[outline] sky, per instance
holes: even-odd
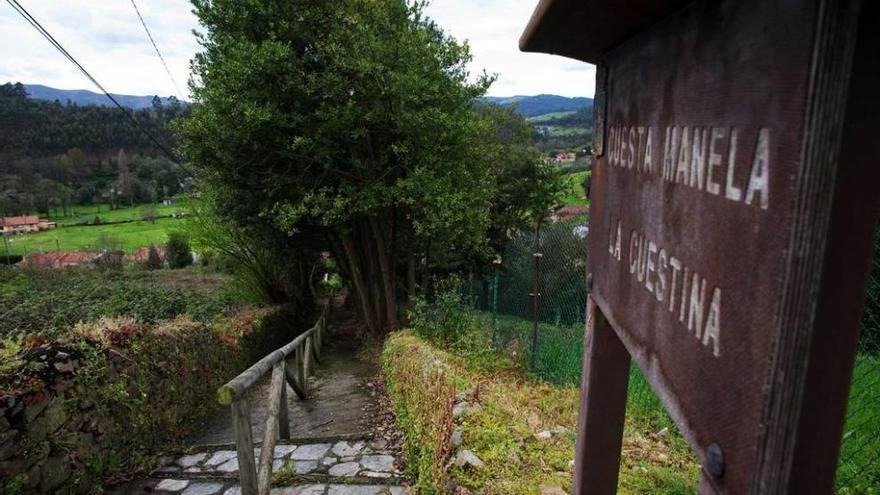
[[[135,0],[182,93],[178,92],[162,66],[129,0],[18,0],[110,93],[138,95],[182,96],[188,101],[189,61],[199,48],[192,31],[200,28],[187,0]],[[518,48],[518,40],[538,0],[435,0],[427,7],[427,15],[458,40],[468,40],[474,59],[469,68],[474,75],[484,70],[499,77],[488,93],[493,96],[551,94],[593,97],[595,66],[552,55],[521,53]],[[0,82],[10,81],[44,85],[64,89],[96,89],[6,2],[0,2]]]

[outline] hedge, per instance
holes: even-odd
[[[215,411],[215,390],[250,364],[257,357],[291,339],[288,315],[278,308],[247,312],[209,324],[184,317],[156,323],[139,322],[129,318],[105,318],[93,323],[79,323],[66,335],[51,341],[34,334],[25,338],[5,337],[0,343],[0,473],[0,493],[91,492],[116,476],[149,467],[155,454],[175,445],[192,431],[199,421]]]

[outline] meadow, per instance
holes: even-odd
[[[143,204],[111,210],[110,204],[86,205],[79,205],[72,208],[74,214],[65,216],[50,216],[49,220],[55,222],[60,226],[67,226],[88,223],[94,223],[96,217],[100,219],[100,223],[109,223],[142,220],[150,213],[156,217],[167,217],[177,213],[184,213],[190,210],[192,204],[190,200],[179,200],[168,206],[160,204]]]
[[[35,233],[11,236],[6,239],[9,253],[13,255],[26,255],[38,253],[61,251],[67,252],[97,250],[113,250],[131,253],[139,248],[154,245],[162,245],[167,241],[168,233],[184,229],[184,221],[180,218],[171,218],[176,214],[185,214],[190,210],[192,203],[188,200],[180,200],[169,206],[146,204],[112,210],[107,204],[73,207],[74,215],[48,218],[58,224],[56,229]],[[2,241],[0,241],[0,253],[5,253]],[[151,216],[156,219],[146,221]]]
[[[560,199],[561,204],[566,205],[588,206],[589,202],[586,196],[583,185],[584,179],[590,172],[586,171],[582,171],[563,176],[563,182],[564,186],[562,192],[562,196]]]
[[[185,220],[178,218],[161,218],[154,221],[136,221],[124,223],[60,227],[52,230],[29,234],[11,236],[7,238],[9,251],[11,255],[26,255],[45,252],[63,251],[67,252],[95,250],[119,250],[130,253],[141,247],[164,244],[167,240],[169,232],[183,229]]]
[[[837,474],[836,493],[840,495],[861,494],[876,494],[880,483],[880,418],[877,412],[880,405],[880,385],[876,377],[880,375],[880,357],[863,352],[856,360]],[[568,326],[543,323],[539,324],[538,347],[533,374],[542,381],[559,386],[580,385],[583,337],[583,323]],[[631,368],[628,392],[627,413],[630,418],[647,425],[655,432],[664,429],[675,431],[676,427],[664,408],[662,402],[634,363]],[[482,332],[492,333],[491,339],[497,349],[512,349],[511,342],[519,346],[520,365],[528,370],[529,350],[526,343],[530,341],[533,324],[530,320],[507,315],[498,315],[493,326],[492,313],[474,312]]]

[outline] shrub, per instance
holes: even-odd
[[[15,441],[15,456],[6,475],[27,492],[56,491],[40,466],[61,465],[69,477],[62,481],[65,493],[95,492],[102,478],[149,467],[155,453],[169,449],[191,432],[201,420],[216,411],[215,390],[260,356],[291,338],[289,327],[290,316],[277,317],[274,309],[256,312],[252,311],[208,325],[184,317],[155,324],[142,323],[128,318],[104,318],[95,322],[77,324],[65,337],[55,340],[32,339],[0,341],[0,355],[4,360],[4,373],[0,378],[0,424],[11,425],[21,433]],[[49,431],[43,443],[51,447],[31,452],[28,442],[39,431],[38,423],[52,421],[56,428]],[[16,488],[3,480],[0,490]],[[17,366],[6,361],[11,358],[17,360]]]
[[[145,267],[149,270],[154,270],[162,268],[162,260],[155,246],[153,244],[149,247],[147,259],[145,263]]]
[[[175,269],[183,268],[192,264],[193,260],[188,238],[185,234],[177,232],[178,233],[171,233],[166,244],[166,258],[170,269]]]
[[[455,385],[446,373],[444,366],[428,356],[426,348],[419,347],[411,334],[405,332],[392,335],[386,342],[383,353],[383,362],[388,384],[388,390],[394,401],[397,422],[405,434],[404,452],[407,458],[407,473],[414,477],[416,493],[428,494],[442,493],[446,482],[445,463],[451,451],[451,437],[453,425],[453,407],[455,399]]]

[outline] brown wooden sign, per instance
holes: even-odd
[[[831,489],[855,346],[872,230],[877,221],[878,145],[877,96],[864,88],[877,83],[877,36],[858,26],[876,18],[876,7],[861,9],[858,1],[703,0],[680,7],[681,2],[576,2],[542,1],[522,42],[525,49],[562,53],[598,64],[589,269],[593,282],[587,338],[575,493],[601,493],[615,490],[618,458],[608,456],[608,449],[619,449],[629,355],[637,362],[703,465],[702,493],[827,493]],[[565,11],[589,11],[590,19],[571,16],[579,31],[596,26],[598,34],[567,36]]]

